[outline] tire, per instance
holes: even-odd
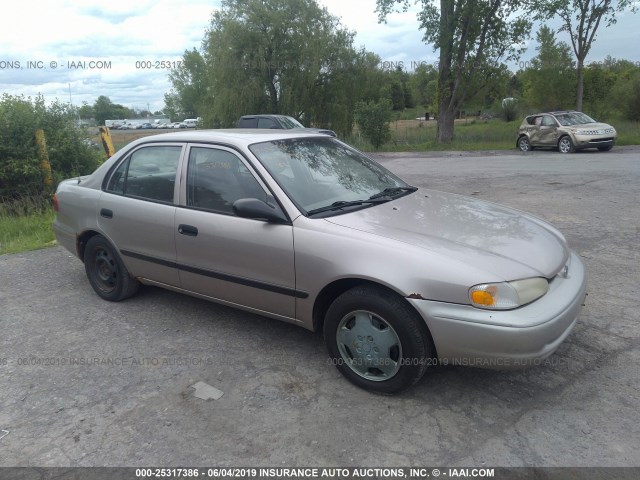
[[[571,139],[568,135],[564,135],[559,139],[558,144],[558,150],[562,153],[571,153],[575,152],[575,148],[573,143]]]
[[[418,382],[424,374],[430,361],[435,355],[432,339],[423,320],[406,302],[403,298],[385,289],[368,286],[358,286],[342,294],[331,304],[326,315],[323,330],[325,341],[332,362],[347,379],[357,386],[370,391],[386,394],[396,393],[406,389]]]
[[[520,151],[525,152],[527,152],[533,150],[533,148],[527,136],[521,136],[518,140],[517,145]]]
[[[136,279],[132,278],[124,265],[117,252],[105,238],[100,235],[96,235],[87,242],[84,253],[84,259],[85,271],[89,281],[95,292],[102,298],[109,301],[120,301],[132,296],[138,291],[139,283]]]
[[[610,151],[613,147],[614,146],[611,145],[607,146],[597,147],[599,151],[603,152]]]

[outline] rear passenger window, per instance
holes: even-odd
[[[182,147],[178,146],[150,146],[137,150],[113,172],[106,189],[110,193],[125,195],[166,203],[173,203],[176,175]]]

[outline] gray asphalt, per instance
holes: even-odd
[[[528,370],[507,372],[458,367],[433,367],[416,387],[396,397],[374,396],[351,385],[329,364],[321,337],[299,328],[155,288],[144,288],[138,296],[116,305],[102,301],[90,290],[81,262],[59,247],[0,258],[0,466],[184,466],[203,465],[306,466],[639,466],[640,412],[640,305],[640,205],[640,149],[621,148],[609,153],[587,152],[570,155],[535,151],[525,155],[513,152],[376,155],[382,163],[413,184],[483,198],[532,212],[557,226],[586,263],[590,277],[589,296],[578,325],[559,351],[542,365]],[[201,380],[225,392],[221,399],[205,401],[192,396],[190,386]]]

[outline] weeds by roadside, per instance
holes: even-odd
[[[0,254],[14,253],[48,247],[55,244],[54,236],[51,225],[55,215],[50,197],[39,193],[30,193],[17,198],[0,198]]]

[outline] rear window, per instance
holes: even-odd
[[[105,190],[110,193],[135,197],[158,202],[173,203],[175,181],[178,164],[182,149],[182,146],[150,146],[138,149],[114,171]]]
[[[257,119],[255,118],[241,118],[238,123],[238,127],[241,128],[257,128]]]

